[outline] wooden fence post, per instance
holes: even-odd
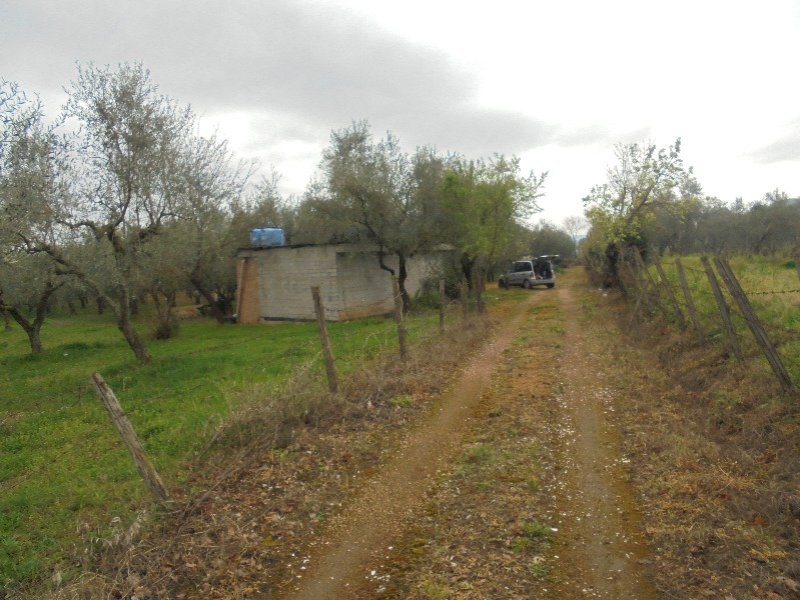
[[[761,348],[781,385],[787,391],[795,391],[791,379],[774,347],[753,308],[731,268],[727,260],[721,257],[715,257],[715,263],[720,274],[758,344]]]
[[[654,292],[654,299],[656,306],[665,318],[668,320],[669,316],[663,303],[659,292],[659,288],[646,265],[637,246],[633,248],[634,259],[640,270],[644,273],[646,280],[650,285]]]
[[[634,308],[631,314],[631,318],[629,324],[629,328],[632,327],[645,297],[646,287],[646,283],[643,287],[640,283],[634,267],[628,260],[623,259],[624,264],[631,278],[632,282],[631,286],[636,296],[636,300]],[[624,296],[629,297],[628,292]]]
[[[730,315],[730,311],[717,281],[709,260],[706,256],[701,256],[701,260],[703,264],[710,286],[715,297],[727,336],[729,348],[740,362],[744,360],[743,354],[738,342]]]
[[[675,257],[675,263],[681,288],[686,302],[687,310],[700,343],[704,343],[705,337],[699,321],[699,317],[690,290],[684,269],[680,257]]]
[[[468,285],[465,277],[462,281],[460,287],[460,299],[462,306],[463,316],[463,320],[466,321],[468,320],[469,303],[468,294]]]
[[[312,286],[311,289],[319,333],[327,375],[329,391],[335,395],[338,391],[338,382],[334,359],[328,335],[324,310],[319,286]]]
[[[799,279],[800,277],[800,253],[798,253],[797,255],[796,253],[794,260],[795,260],[795,264],[798,276]]]
[[[641,294],[639,282],[632,266],[627,260],[622,259],[622,263],[624,266],[628,276],[631,279],[630,284],[626,284],[622,273],[618,271],[619,280],[621,285],[621,292],[629,302],[632,298],[630,293],[632,288],[637,304],[641,301]]]
[[[473,269],[473,290],[476,302],[476,310],[478,314],[485,314],[485,307],[483,299],[484,283],[485,278],[482,270]]]
[[[400,357],[402,361],[405,361],[407,357],[406,330],[404,320],[402,300],[400,293],[399,282],[398,278],[392,275],[392,285],[395,309],[394,313],[397,329]]]
[[[91,380],[99,396],[111,419],[121,436],[134,462],[138,472],[159,503],[163,503],[169,498],[169,494],[160,477],[148,458],[131,424],[113,392],[98,372],[91,375]]]
[[[663,287],[672,306],[681,329],[685,329],[687,324],[684,316],[677,301],[677,299],[663,269],[660,259],[657,254],[653,254],[653,262],[655,266]]]
[[[446,304],[445,283],[445,279],[439,279],[439,332],[440,334],[444,333],[445,327],[445,308]]]

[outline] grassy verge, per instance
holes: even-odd
[[[731,266],[783,360],[794,381],[800,385],[800,290],[800,283],[794,261],[785,257],[735,256],[730,259]],[[716,303],[699,256],[682,257],[690,290],[698,312],[701,326],[707,338],[721,346],[725,346],[725,335]],[[746,324],[720,281],[720,285],[732,309],[733,320],[739,342],[747,356],[758,356],[760,352]],[[667,257],[662,263],[668,279],[688,320],[686,304],[682,294],[674,261]],[[766,374],[769,370],[768,362],[763,357],[751,364]],[[657,278],[655,269],[651,267],[651,274]]]
[[[656,552],[656,579],[665,597],[767,599],[796,598],[800,592],[800,562],[797,558],[800,507],[797,435],[800,425],[796,399],[784,394],[750,341],[750,333],[737,321],[741,340],[746,342],[746,361],[739,363],[725,351],[723,343],[698,345],[691,336],[657,320],[626,337],[615,336],[618,328],[609,318],[586,322],[610,340],[606,350],[617,367],[610,380],[621,391],[618,415],[624,426],[627,454],[632,458],[632,473],[643,500],[650,541]],[[797,273],[788,261],[738,257],[730,263],[758,311],[798,383],[800,374],[797,367],[798,316],[799,294],[751,294],[798,288]],[[690,271],[690,281],[703,314],[715,311],[704,272]],[[628,324],[628,310],[610,294],[608,301],[595,299],[597,309]],[[699,269],[698,259],[683,258],[684,264]],[[715,334],[714,321],[707,320],[706,331]]]
[[[179,338],[149,343],[154,359],[152,366],[138,367],[115,327],[103,317],[88,314],[66,319],[54,318],[47,322],[43,331],[46,353],[30,356],[25,335],[17,328],[0,335],[0,590],[30,586],[57,571],[70,575],[87,541],[108,536],[120,524],[129,525],[149,498],[87,379],[92,371],[99,371],[115,391],[153,461],[169,487],[181,486],[191,462],[207,441],[207,434],[239,401],[241,389],[259,382],[278,385],[301,366],[309,367],[312,376],[321,371],[316,325],[305,322],[254,327],[222,326],[202,320],[183,323]],[[377,318],[330,325],[329,331],[338,367],[344,374],[356,369],[363,357],[395,351],[394,322]],[[425,311],[408,319],[411,342],[432,334],[437,315]]]
[[[299,371],[264,401],[263,386],[257,382],[241,389],[235,410],[218,429],[208,455],[195,462],[170,514],[143,527],[131,544],[124,532],[86,568],[81,580],[38,598],[109,597],[188,598],[274,597],[281,588],[293,585],[306,568],[301,559],[318,543],[326,522],[335,517],[349,497],[399,449],[408,425],[436,406],[436,396],[457,376],[468,354],[484,340],[490,322],[472,318],[465,324],[458,313],[442,335],[420,336],[405,365],[389,355],[365,357],[340,383],[340,393],[332,398],[321,380]]]

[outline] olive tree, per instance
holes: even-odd
[[[140,363],[149,363],[151,355],[131,322],[131,304],[140,275],[141,257],[148,244],[174,216],[181,186],[179,158],[184,140],[189,134],[194,120],[190,109],[178,106],[173,100],[159,92],[148,71],[140,64],[126,64],[112,67],[78,66],[78,78],[67,87],[68,99],[64,113],[66,119],[75,125],[76,131],[71,139],[71,194],[58,206],[56,222],[62,231],[56,241],[32,237],[27,240],[30,250],[47,253],[63,270],[76,276],[113,310],[119,328]],[[91,261],[79,261],[62,247],[61,242],[71,238],[90,247],[83,250],[95,258]]]
[[[177,291],[191,287],[197,291],[211,308],[213,316],[221,323],[225,321],[225,314],[216,299],[223,295],[229,295],[235,287],[235,250],[240,241],[233,225],[233,210],[238,206],[249,175],[249,165],[234,162],[225,142],[213,137],[193,137],[188,139],[180,155],[180,163],[177,177],[181,183],[175,206],[175,217],[149,245],[146,251],[147,279],[143,283],[155,301],[159,320],[157,337],[167,337],[174,322],[171,316],[172,299]]]
[[[607,182],[592,188],[589,194],[583,199],[586,216],[590,222],[594,235],[590,236],[593,240],[601,240],[605,247],[591,249],[596,253],[605,255],[608,274],[612,281],[617,281],[617,264],[620,254],[626,246],[645,244],[642,238],[644,229],[652,223],[658,210],[667,210],[678,206],[677,200],[699,192],[699,186],[692,176],[691,168],[686,169],[680,156],[681,144],[678,138],[673,145],[660,149],[654,144],[618,144],[615,149],[617,164],[607,170]]]
[[[67,282],[56,273],[52,262],[41,256],[34,254],[20,253],[13,260],[7,256],[0,265],[0,309],[4,310],[21,327],[28,337],[30,348],[33,353],[40,353],[44,350],[41,338],[41,330],[51,304],[52,296]]]
[[[327,225],[328,241],[370,242],[378,247],[378,263],[380,268],[397,277],[404,310],[409,311],[411,300],[405,285],[408,274],[408,261],[415,255],[442,241],[438,231],[439,217],[437,197],[439,183],[443,169],[443,162],[432,150],[423,148],[410,155],[401,150],[398,139],[390,134],[380,140],[374,140],[367,123],[362,121],[332,133],[329,147],[324,152],[321,166],[325,180],[312,188],[306,201],[311,211]],[[387,256],[397,257],[397,269],[387,263]]]
[[[25,242],[32,238],[53,240],[54,236],[52,207],[60,193],[59,165],[60,147],[52,128],[44,125],[42,109],[38,99],[30,100],[13,83],[3,82],[0,86],[0,312],[16,321],[27,334],[32,352],[39,353],[43,350],[40,334],[52,296],[66,282],[52,262],[40,256],[33,255]]]
[[[537,199],[543,195],[543,187],[547,172],[537,175],[531,172],[526,175],[521,172],[519,158],[496,155],[488,160],[468,160],[457,158],[451,161],[444,175],[440,191],[445,237],[462,252],[462,268],[469,282],[474,280],[480,292],[485,274],[500,258],[507,258],[509,249],[523,247],[527,242],[531,233],[523,225],[526,219],[540,210]]]

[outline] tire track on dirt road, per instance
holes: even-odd
[[[434,412],[421,426],[410,432],[399,453],[362,489],[360,493],[341,514],[332,519],[323,540],[306,559],[307,575],[293,583],[283,596],[292,600],[316,600],[359,597],[355,591],[364,581],[373,565],[377,563],[402,532],[403,519],[424,505],[425,494],[448,458],[458,449],[460,440],[465,433],[504,351],[513,340],[529,307],[544,296],[532,295],[530,299],[517,306],[512,317],[506,320],[494,336],[465,367],[462,375],[453,388],[444,394]]]
[[[562,418],[562,457],[564,474],[557,500],[560,522],[560,534],[552,552],[557,566],[553,574],[555,581],[553,597],[558,599],[603,598],[618,600],[654,600],[660,597],[645,571],[646,545],[641,531],[640,518],[631,486],[625,482],[624,462],[618,433],[613,422],[615,390],[604,386],[603,365],[610,358],[600,355],[605,349],[580,322],[580,312],[574,297],[575,290],[562,286],[558,291],[559,300],[565,315],[565,347],[570,349],[562,367],[564,391],[560,399]]]

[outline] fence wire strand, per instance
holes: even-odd
[[[644,265],[645,273],[634,255],[624,256],[620,277],[629,303],[640,319],[654,318],[660,312],[667,321],[678,321],[674,306],[666,302],[668,298],[661,286],[668,286],[676,297],[678,308],[686,314],[692,312],[679,281],[677,265],[670,262],[664,262],[665,279],[661,278],[653,269],[653,265]],[[780,313],[786,310],[784,305],[776,305],[771,299],[800,293],[800,287],[762,290],[748,290],[744,292],[756,314],[762,328],[783,360],[794,367],[800,366],[800,353],[792,346],[800,342],[800,319],[793,317],[789,326],[779,323]],[[725,328],[715,295],[711,289],[706,270],[689,265],[682,264],[697,320],[707,339],[725,339]],[[753,335],[746,335],[752,326],[741,313],[726,284],[719,280],[720,290],[728,307],[729,316],[737,342],[750,357],[759,353],[760,347]],[[771,282],[779,284],[777,273],[772,273]],[[792,300],[788,310],[795,309]]]

